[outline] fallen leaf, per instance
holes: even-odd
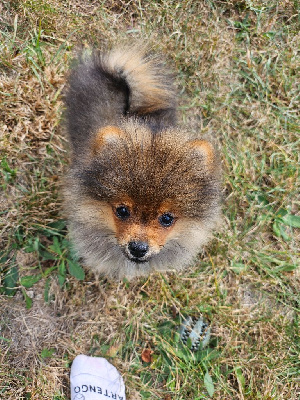
[[[142,360],[147,363],[151,363],[152,362],[152,358],[151,356],[153,352],[151,349],[144,349],[141,355]]]

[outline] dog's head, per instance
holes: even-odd
[[[116,244],[125,258],[131,263],[139,265],[140,271],[147,262],[155,266],[155,259],[160,265],[166,262],[174,263],[174,257],[165,257],[168,252],[178,253],[181,249],[194,247],[195,253],[207,239],[217,217],[219,205],[219,168],[212,145],[206,141],[188,140],[186,136],[175,131],[158,134],[152,134],[147,128],[136,123],[132,123],[117,127],[108,126],[97,132],[90,145],[90,151],[74,174],[80,183],[79,195],[86,200],[77,209],[78,218],[85,219],[88,223],[105,231],[111,242]],[[76,214],[70,218],[76,219]],[[174,267],[170,265],[163,268]],[[106,252],[110,249],[106,246]]]

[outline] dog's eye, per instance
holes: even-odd
[[[164,227],[168,227],[172,225],[175,220],[174,216],[170,213],[163,213],[158,219],[160,224]]]
[[[118,218],[122,220],[125,220],[129,218],[130,216],[130,212],[127,206],[122,205],[117,207],[116,208],[115,213]]]

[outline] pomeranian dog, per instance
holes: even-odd
[[[176,94],[172,74],[157,57],[151,56],[141,46],[116,48],[106,52],[83,52],[70,72],[65,99],[66,107],[66,123],[71,146],[71,164],[64,188],[64,206],[69,223],[70,236],[78,255],[88,267],[101,274],[118,279],[123,277],[130,278],[148,274],[152,271],[178,270],[189,264],[208,240],[218,222],[220,213],[220,164],[212,144],[176,127]]]

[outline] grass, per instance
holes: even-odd
[[[175,1],[74,1],[2,1],[0,16],[1,172],[0,215],[1,219],[0,288],[0,399],[69,399],[69,371],[72,360],[79,353],[107,357],[124,375],[128,399],[198,399],[297,400],[300,394],[299,329],[299,91],[299,1]],[[181,90],[181,123],[214,139],[219,147],[224,169],[224,217],[222,227],[194,266],[179,274],[153,275],[146,279],[116,283],[96,278],[73,257],[61,211],[60,182],[68,164],[67,145],[60,122],[62,117],[62,94],[70,60],[79,42],[102,46],[119,39],[133,40],[142,38],[153,43],[154,48],[164,53],[175,70]],[[180,315],[203,314],[212,324],[212,337],[208,348],[192,353],[179,340],[177,331]],[[141,359],[144,349],[153,351],[149,364]]]

